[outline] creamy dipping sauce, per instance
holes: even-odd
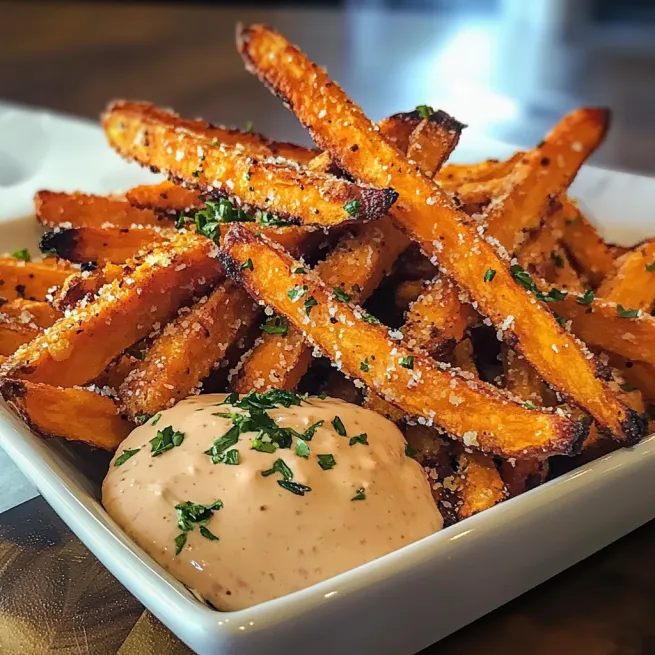
[[[421,466],[405,454],[405,439],[394,424],[374,412],[337,400],[310,398],[298,406],[269,408],[266,412],[279,426],[302,433],[321,420],[311,439],[300,441],[294,435],[291,448],[279,448],[273,453],[254,450],[251,443],[257,432],[241,432],[236,443],[223,450],[216,465],[206,451],[233,427],[235,419],[218,414],[248,415],[248,410],[221,403],[225,398],[224,393],[190,397],[136,428],[119,447],[102,487],[102,502],[108,513],[143,549],[175,576],[220,610],[238,610],[293,592],[370,561],[442,529],[443,524]],[[219,499],[223,506],[189,515],[182,509],[184,530],[179,526],[176,505],[186,501],[211,507]],[[170,439],[175,430],[184,434],[171,439],[178,444],[153,457],[151,441],[159,432]],[[191,519],[205,518],[204,526]],[[225,463],[238,457],[238,465]]]

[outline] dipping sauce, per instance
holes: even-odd
[[[308,398],[297,405],[254,411],[224,403],[225,394],[195,396],[165,410],[134,430],[118,448],[103,484],[102,501],[108,513],[143,549],[181,581],[220,610],[238,610],[293,592],[372,560],[442,529],[443,523],[421,466],[405,454],[405,439],[394,424],[374,412],[334,399]],[[282,429],[274,438],[291,446],[274,449],[269,427],[258,433],[252,425],[269,423]]]

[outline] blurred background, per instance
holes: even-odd
[[[564,112],[582,104],[609,105],[614,111],[614,125],[607,142],[595,159],[604,166],[655,173],[655,2],[647,0],[345,0],[341,2],[252,3],[198,2],[0,2],[0,100],[38,105],[95,119],[110,98],[125,97],[150,100],[188,115],[239,126],[252,119],[255,129],[279,138],[307,141],[307,137],[290,113],[245,71],[233,45],[235,22],[266,21],[281,30],[327,69],[374,119],[424,103],[449,111],[475,131],[523,146],[535,143]]]

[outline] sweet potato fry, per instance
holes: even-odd
[[[604,139],[609,123],[609,110],[595,108],[584,108],[573,111],[563,118],[538,146],[530,151],[517,163],[508,177],[507,195],[493,205],[487,215],[488,233],[510,252],[514,251],[523,241],[528,232],[538,227],[550,201],[568,188],[580,167]]]
[[[33,339],[42,330],[33,324],[22,322],[17,318],[4,315],[0,308],[0,355],[4,356],[8,356],[14,353],[19,347]]]
[[[135,207],[175,215],[196,211],[205,206],[205,201],[201,194],[195,189],[189,189],[174,184],[169,181],[165,181],[158,184],[150,185],[141,185],[126,191],[126,200]]]
[[[639,389],[644,399],[651,403],[655,402],[655,367],[638,361],[634,361],[624,357],[612,353],[608,353],[610,365],[618,369],[627,383]]]
[[[496,505],[505,498],[505,490],[503,481],[492,458],[487,455],[480,453],[462,451],[457,458],[458,465],[457,470],[456,494],[461,500],[457,510],[458,518],[462,520]]]
[[[559,289],[581,293],[585,291],[585,286],[577,273],[573,267],[567,253],[563,248],[558,246],[551,253],[551,260],[550,273],[546,279]]]
[[[598,295],[608,301],[620,303],[625,307],[634,307],[650,312],[655,303],[655,239],[640,244],[616,260],[616,272],[613,277],[609,277],[598,287]]]
[[[423,292],[425,287],[423,281],[419,279],[420,280],[406,280],[397,284],[394,291],[394,300],[397,307],[406,311],[412,303],[418,299]]]
[[[377,394],[369,389],[365,390],[363,406],[368,409],[374,411],[397,424],[404,422],[406,415],[403,410],[387,401]]]
[[[227,195],[265,212],[270,212],[283,219],[308,225],[330,226],[359,219],[371,220],[381,217],[396,200],[397,194],[391,189],[380,189],[353,183],[331,176],[301,170],[295,167],[260,162],[234,148],[201,139],[181,128],[179,117],[148,105],[124,102],[116,102],[103,115],[103,125],[109,142],[121,155],[134,159],[143,165],[162,171],[172,180],[183,180],[185,184],[210,196]]]
[[[563,239],[563,243],[577,268],[591,283],[594,288],[606,277],[614,275],[616,270],[615,263],[615,258],[611,248],[602,239],[595,228],[572,201],[568,200],[563,203],[565,214],[565,219]]]
[[[258,315],[257,310],[247,292],[229,281],[191,307],[182,309],[176,319],[166,326],[147,351],[144,360],[138,363],[122,384],[119,391],[122,409],[134,421],[138,415],[151,415],[198,391],[202,381],[223,358],[229,346],[246,333]]]
[[[114,395],[129,374],[141,360],[126,352],[110,363],[108,367],[93,381],[94,385],[100,388],[106,387],[112,391]]]
[[[585,294],[570,294],[563,300],[553,303],[554,310],[568,321],[571,321],[571,330],[590,346],[621,355],[628,359],[645,362],[655,366],[655,317],[633,308],[624,308],[620,305],[599,298],[588,303],[589,297]]]
[[[328,286],[340,289],[340,293],[363,302],[378,285],[406,244],[403,235],[399,235],[389,219],[385,217],[379,221],[362,226],[359,232],[344,239],[326,259],[317,266],[316,272]],[[234,383],[235,392],[246,393],[254,388],[259,391],[270,388],[292,389],[297,385],[311,363],[311,347],[306,344],[304,335],[290,326],[285,333],[266,333],[258,340],[249,356],[243,360]]]
[[[148,209],[138,209],[125,200],[118,198],[78,193],[62,193],[45,190],[37,192],[34,201],[37,220],[46,227],[65,227],[69,228],[84,227],[99,227],[108,223],[118,228],[129,228],[135,225],[142,225],[159,226],[172,225],[169,220],[162,220],[153,212]]]
[[[464,184],[485,182],[494,179],[500,179],[510,174],[516,164],[524,157],[526,153],[522,151],[518,151],[508,159],[501,161],[494,159],[488,159],[481,162],[470,164],[449,164],[440,169],[434,177],[445,189],[454,190]]]
[[[476,319],[476,313],[469,303],[460,301],[461,292],[451,281],[441,275],[430,282],[419,297],[410,307],[407,313],[406,322],[402,330],[409,347],[418,347],[424,349],[437,359],[442,359],[450,353],[457,342],[461,340],[469,327]]]
[[[588,358],[578,343],[558,325],[550,311],[517,283],[496,250],[480,236],[468,217],[457,210],[438,184],[419,173],[394,146],[381,137],[359,107],[320,69],[283,37],[264,25],[240,29],[238,47],[248,67],[291,107],[302,123],[308,127],[316,143],[330,154],[334,161],[356,178],[382,186],[391,185],[403,200],[389,211],[396,224],[420,244],[424,251],[442,262],[448,272],[477,302],[480,309],[502,332],[503,338],[522,351],[545,379],[591,413],[600,424],[622,442],[633,443],[642,436],[645,428],[643,420],[618,400],[604,380],[593,358]],[[493,284],[483,281],[490,270],[495,272]],[[605,114],[589,110],[592,118],[601,120]]]
[[[181,232],[175,235],[174,239],[149,253],[144,262],[124,277],[102,287],[97,298],[83,306],[79,305],[50,328],[14,353],[3,365],[0,371],[6,377],[24,379],[35,382],[56,383],[62,386],[82,385],[96,378],[116,356],[126,348],[147,335],[155,324],[172,318],[180,306],[197,294],[204,293],[223,276],[223,268],[215,258],[216,247],[211,240],[193,234]]]
[[[33,324],[40,328],[50,327],[62,314],[45,302],[22,299],[16,299],[0,305],[0,315],[8,316],[17,319],[23,323]]]
[[[103,227],[91,227],[87,226],[68,229],[57,228],[43,235],[40,245],[42,250],[53,252],[58,256],[76,263],[93,262],[102,265],[109,263],[123,263],[142,249],[172,238],[176,231],[171,227],[165,228],[154,226],[135,226],[131,228]]]
[[[552,253],[560,248],[560,242],[564,234],[565,210],[561,202],[553,203],[549,207],[549,211],[545,217],[543,226],[538,230],[532,233],[522,245],[517,254],[518,260],[522,267],[542,278],[547,279],[552,261]]]
[[[314,274],[296,272],[301,265],[277,246],[234,223],[225,238],[220,256],[231,275],[240,279],[252,295],[270,305],[323,350],[348,375],[359,378],[378,393],[410,414],[420,416],[428,422],[434,422],[469,445],[507,457],[531,454],[544,457],[557,452],[575,452],[584,434],[580,426],[559,415],[531,411],[511,401],[494,387],[471,379],[455,370],[444,370],[420,351],[409,350],[393,339],[384,327],[372,323],[364,317],[362,310],[349,304],[332,291]],[[253,261],[253,271],[239,265],[249,259]]]
[[[63,388],[20,380],[0,379],[0,394],[33,431],[43,437],[58,437],[70,440],[83,442],[89,445],[106,450],[115,450],[130,432],[134,426],[120,416],[117,405],[110,398],[98,394],[88,389],[74,388]]]
[[[49,289],[62,285],[67,276],[75,269],[68,263],[52,257],[37,261],[25,261],[10,257],[0,257],[0,297],[10,301],[19,298],[41,301],[46,300]]]

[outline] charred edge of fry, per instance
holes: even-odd
[[[438,109],[430,114],[426,119],[430,122],[442,126],[445,130],[461,133],[468,125],[461,122],[443,110]],[[408,112],[400,112],[393,115],[390,118],[394,119],[420,121],[426,118],[417,110],[413,110]]]
[[[626,445],[634,445],[639,442],[646,432],[648,425],[648,417],[639,413],[633,409],[626,408],[627,416],[621,423],[625,437],[623,441]]]
[[[79,229],[75,228],[62,230],[58,228],[47,232],[43,235],[39,243],[39,247],[42,252],[53,252],[59,257],[73,261],[77,260],[76,252],[78,244]]]

